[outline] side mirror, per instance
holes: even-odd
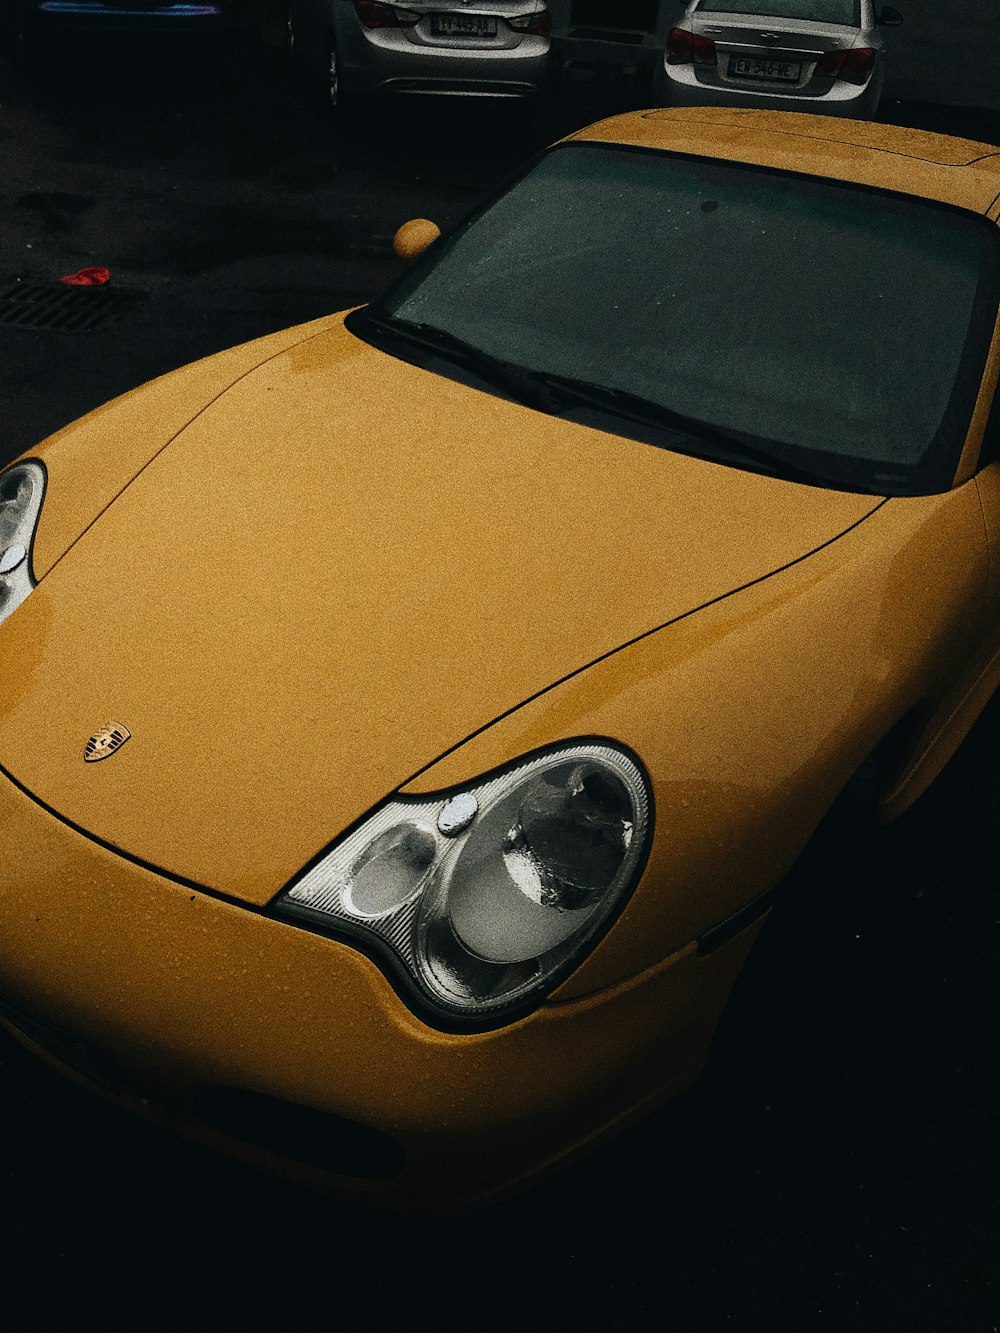
[[[406,222],[396,232],[393,239],[393,249],[396,256],[407,262],[414,260],[442,235],[440,229],[434,222],[424,218],[416,218]]]
[[[903,17],[901,13],[892,6],[886,5],[881,10],[876,17],[876,23],[881,26],[899,26],[903,21]]]

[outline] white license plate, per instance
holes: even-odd
[[[497,33],[497,19],[493,16],[470,14],[437,14],[431,16],[431,34],[437,36],[495,37]]]
[[[775,82],[796,83],[800,81],[802,66],[801,62],[783,61],[757,57],[731,57],[728,66],[729,76]]]

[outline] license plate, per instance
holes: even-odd
[[[431,34],[437,36],[460,37],[495,37],[497,33],[497,19],[493,16],[470,14],[436,14],[431,16]]]
[[[796,83],[800,81],[802,66],[801,62],[783,61],[757,57],[731,57],[728,66],[728,74],[732,77],[736,77],[775,82]]]

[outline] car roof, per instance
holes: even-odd
[[[598,122],[568,137],[573,141],[596,141],[720,158],[859,183],[942,201],[986,214],[1000,194],[1000,147],[910,128],[799,113],[706,107],[657,109],[629,113]]]

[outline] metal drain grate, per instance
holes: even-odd
[[[116,321],[145,298],[145,293],[97,287],[77,287],[60,284],[44,284],[25,282],[13,282],[0,287],[0,324],[30,330],[40,330],[72,333],[98,331]]]

